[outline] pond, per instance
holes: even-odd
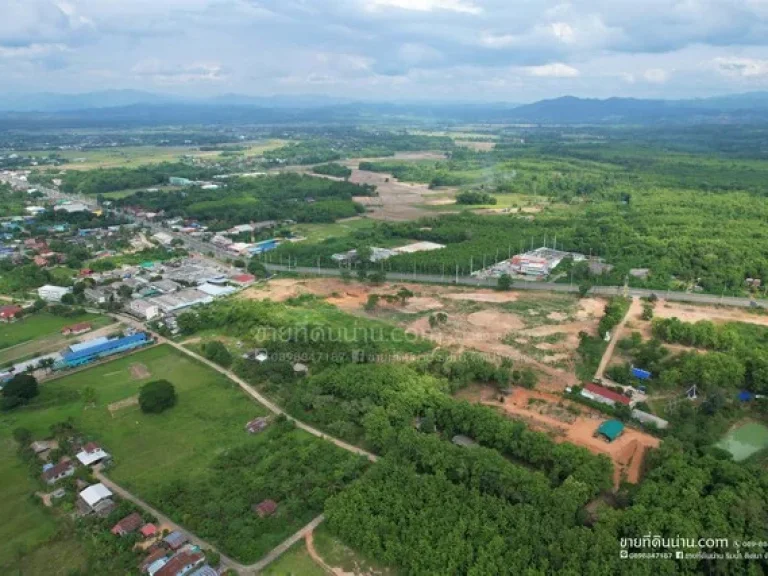
[[[742,461],[759,451],[768,447],[768,428],[762,424],[754,422],[749,422],[731,430],[716,446],[731,453],[735,461]]]

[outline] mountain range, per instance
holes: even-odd
[[[670,124],[768,122],[768,92],[754,92],[699,99],[667,100],[624,98],[593,99],[568,96],[524,104],[500,103],[407,103],[361,102],[349,99],[307,95],[258,97],[235,94],[228,94],[204,98],[190,98],[133,90],[111,90],[77,94],[38,93],[14,95],[0,95],[0,123],[6,127],[40,123],[64,126],[122,124],[150,125],[184,123],[287,122],[358,122],[364,120],[418,120],[448,122],[475,122],[561,124]]]

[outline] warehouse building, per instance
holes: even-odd
[[[141,332],[126,337],[103,340],[97,339],[79,345],[73,350],[74,347],[70,347],[70,351],[63,354],[61,360],[54,365],[54,369],[65,369],[84,365],[112,355],[128,351],[150,344],[151,341],[146,334]]]

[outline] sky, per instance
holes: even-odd
[[[113,89],[133,89],[192,97],[234,93],[250,95],[322,95],[362,100],[489,101],[526,102],[570,94],[585,97],[628,96],[662,98],[697,97],[768,89],[768,0],[576,0],[569,2],[542,0],[0,0],[0,92],[19,93],[45,91],[71,93]]]

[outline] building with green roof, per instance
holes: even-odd
[[[607,420],[600,425],[596,434],[604,436],[609,442],[612,442],[622,434],[625,427],[623,423],[617,420]]]

